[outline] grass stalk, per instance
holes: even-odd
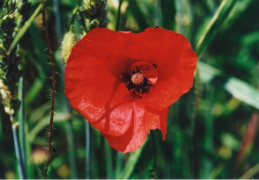
[[[209,44],[215,36],[217,33],[220,27],[224,22],[227,18],[227,16],[230,12],[236,1],[237,0],[223,0],[220,5],[216,12],[212,18],[202,34],[199,39],[196,45],[195,49],[198,56],[198,57],[202,57],[201,56],[206,49]]]
[[[183,34],[183,0],[178,0],[174,2],[176,2],[177,16],[177,20],[176,18],[177,24],[176,31],[179,33]]]
[[[90,142],[91,144],[90,139],[90,126],[88,121],[85,121],[86,135],[86,179],[90,179],[91,177],[91,155]]]
[[[22,155],[20,146],[19,141],[17,129],[18,127],[18,123],[16,122],[12,124],[12,131],[14,144],[15,152],[18,164],[18,168],[19,178],[22,179],[26,179],[25,167],[22,161]],[[11,122],[14,122],[13,119],[12,115],[10,116]]]
[[[197,65],[195,74],[194,79],[194,119],[197,119],[197,115],[199,107],[200,90],[200,75],[199,68]]]
[[[60,11],[59,4],[59,0],[54,0],[53,4],[54,8],[54,12],[55,18],[56,24],[55,22],[56,26],[56,30],[59,41],[62,37],[62,30],[61,26],[62,28],[61,24]]]
[[[34,19],[38,16],[42,7],[41,3],[39,6],[38,4],[38,6],[34,12],[30,17],[24,24],[15,37],[15,38],[12,42],[12,43],[9,48],[7,52],[7,54],[10,54],[12,51],[16,46],[27,31],[32,23],[33,23]]]
[[[152,130],[150,131],[152,144],[153,155],[154,161],[152,171],[151,173],[152,179],[157,179],[157,152],[156,147],[155,134],[154,130]]]
[[[69,162],[71,169],[71,178],[73,179],[77,179],[78,177],[76,161],[76,153],[74,145],[74,137],[73,128],[72,119],[70,118],[66,120],[66,124],[67,142],[69,158]],[[64,104],[63,111],[67,113],[65,114],[70,114],[71,112],[71,108],[69,103],[65,96],[62,96],[65,101],[63,104]],[[61,76],[63,80],[64,78],[64,66],[61,66],[60,72],[61,70]],[[64,87],[64,83],[62,80],[62,87],[63,87]],[[64,89],[63,88],[60,90],[61,92],[63,91],[64,93]],[[56,115],[56,120],[57,122],[58,118]]]
[[[259,174],[259,164],[257,164],[251,168],[244,173],[240,178],[241,179],[253,179],[253,176],[257,174],[258,172]]]
[[[140,158],[140,156],[148,139],[146,139],[142,146],[141,146],[134,152],[130,153],[130,156],[125,164],[116,178],[117,179],[129,179],[135,168],[137,163]]]
[[[116,22],[116,31],[119,31],[120,21],[121,12],[121,8],[122,0],[120,0],[119,3],[117,15]]]
[[[198,128],[198,113],[199,109],[200,91],[200,75],[198,66],[197,65],[194,79],[194,105],[193,114],[192,131],[192,138],[193,136],[192,145],[192,152],[193,156],[192,161],[192,168],[193,176],[194,178],[198,178],[199,164],[197,147],[198,141],[197,139],[199,131],[200,131]]]
[[[162,4],[161,0],[156,0],[156,13],[157,19],[156,26],[159,26],[159,28],[162,24],[162,13],[161,2]]]
[[[114,172],[113,169],[113,162],[112,164],[113,159],[112,154],[112,150],[107,141],[105,141],[105,148],[106,164],[106,178],[108,179],[112,179],[114,178],[113,175],[114,177],[113,172]]]
[[[77,179],[78,177],[77,173],[76,160],[76,155],[74,145],[74,141],[73,130],[72,121],[70,118],[66,123],[66,127],[67,139],[69,155],[69,160],[71,168],[71,178],[73,179]]]
[[[21,102],[19,112],[19,122],[20,126],[19,131],[19,135],[21,144],[20,148],[21,146],[21,153],[23,166],[25,167],[25,173],[26,171],[26,164],[27,166],[26,157],[26,144],[25,140],[26,138],[25,133],[25,129],[24,112],[24,104],[23,87],[23,77],[21,77],[19,81],[19,98]]]
[[[206,99],[208,100],[207,109],[207,113],[206,118],[204,122],[204,135],[203,144],[204,152],[209,153],[207,154],[212,154],[214,149],[214,143],[213,145],[214,135],[214,121],[212,112],[215,94],[215,89],[214,87],[207,84],[206,85],[206,89],[207,95]],[[203,172],[201,176],[198,178],[205,178],[203,179],[209,178],[211,173],[213,170],[213,163],[211,159],[206,156],[202,157],[203,160],[199,163],[202,165],[200,165]]]
[[[116,161],[115,174],[115,178],[118,177],[120,170],[121,172],[123,161],[123,153],[119,151],[117,151],[116,154]]]
[[[76,162],[76,154],[74,146],[74,137],[73,130],[72,119],[68,119],[66,122],[67,143],[68,149],[69,158],[69,162],[71,169],[71,178],[73,179],[77,179],[78,177]],[[53,5],[55,9],[54,14],[55,14],[56,26],[56,32],[59,39],[59,41],[62,37],[62,30],[60,13],[59,4],[59,0],[54,0]],[[65,99],[64,107],[64,111],[67,112],[69,112],[71,108],[70,107],[69,103],[66,99],[66,97],[62,97]],[[64,81],[64,67],[63,64],[60,66],[61,76]],[[64,82],[63,80],[62,82],[62,87],[63,87],[64,87]],[[74,17],[73,20],[74,18],[75,20],[74,10],[73,12],[73,16],[71,17]],[[65,91],[64,90],[63,88],[62,89],[61,91]],[[77,9],[77,8],[78,7],[74,8]]]

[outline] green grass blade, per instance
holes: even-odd
[[[227,18],[234,5],[236,1],[237,0],[223,0],[208,25],[204,30],[204,31],[201,35],[196,45],[195,49],[198,56],[198,57],[202,57],[201,56],[217,33],[220,28],[220,27]]]
[[[86,179],[90,179],[92,177],[91,170],[91,158],[92,160],[91,156],[92,152],[91,151],[91,131],[89,122],[86,119],[85,121],[85,129],[86,135],[85,133],[86,138],[86,142],[85,146],[86,152],[85,151],[86,155],[85,153],[86,161]]]
[[[114,174],[115,172],[115,177],[119,177],[118,176],[122,168],[123,160],[123,158],[124,154],[122,152],[118,151],[116,153],[116,163],[115,170]]]
[[[19,98],[21,102],[20,104],[20,108],[18,112],[18,118],[20,126],[19,131],[19,138],[21,151],[22,159],[23,166],[25,167],[25,172],[27,175],[27,169],[26,164],[27,166],[26,157],[26,141],[25,128],[24,105],[23,84],[23,77],[20,77],[19,84],[19,88],[18,92],[19,94]]]
[[[116,31],[119,31],[120,21],[121,12],[121,8],[122,0],[119,1],[118,13],[117,11],[116,25]]]
[[[68,119],[70,120],[66,121],[66,125],[67,141],[68,146],[67,144],[67,146],[69,151],[68,154],[71,170],[71,177],[72,179],[76,179],[78,178],[77,171],[76,157],[74,143],[74,137],[73,130],[72,119]]]
[[[26,156],[27,160],[26,158],[27,174],[28,174],[27,178],[30,179],[35,179],[35,166],[32,161],[31,154],[32,156],[32,143],[27,139],[26,140]],[[29,132],[28,131],[28,123],[25,123],[25,131],[26,137],[28,137]]]
[[[229,14],[227,19],[224,23],[222,27],[223,32],[226,29],[230,28],[233,24],[246,10],[252,3],[255,3],[255,1],[251,0],[237,0],[233,8]],[[255,5],[256,7],[256,4]]]
[[[117,178],[120,179],[128,179],[132,173],[139,159],[146,142],[148,141],[146,140],[142,146],[134,152],[132,153],[131,154],[121,173],[119,174]]]
[[[156,0],[155,4],[156,2],[156,7],[155,12],[156,10],[155,22],[157,26],[161,27],[162,23],[162,9],[161,4],[162,4],[161,0]]]
[[[208,108],[205,116],[204,127],[204,134],[202,142],[203,142],[203,147],[206,153],[211,154],[213,153],[214,147],[213,141],[214,139],[214,118],[212,113],[211,110],[213,107],[214,100],[215,96],[215,87],[210,85],[211,84],[206,84],[206,90],[207,94],[206,98],[208,101],[207,108]],[[203,179],[209,178],[210,175],[213,170],[213,166],[214,166],[212,159],[207,156],[203,156],[201,159],[201,168],[203,172],[200,176],[199,178],[205,178]]]
[[[26,179],[26,172],[25,167],[22,161],[22,155],[21,151],[20,144],[18,136],[18,132],[17,127],[18,127],[18,123],[14,123],[12,126],[13,139],[14,143],[15,152],[17,161],[19,177],[21,179]]]
[[[114,178],[113,161],[112,150],[110,146],[106,140],[105,142],[105,146],[104,150],[105,148],[106,164],[106,178],[108,179],[112,179]]]
[[[253,176],[257,174],[258,172],[259,174],[259,163],[257,164],[245,172],[240,178],[241,179],[253,179]]]
[[[259,110],[259,92],[258,90],[247,83],[238,79],[237,78],[224,75],[221,71],[206,64],[201,62],[199,62],[200,74],[201,81],[205,83],[211,83],[217,86],[220,86],[231,94],[236,98],[249,105]]]
[[[146,3],[146,1],[141,1],[131,0],[129,3],[128,12],[132,13],[131,14],[138,23],[138,25],[141,32],[143,30],[150,26],[149,21],[150,19],[145,18],[147,17],[144,11],[151,7],[153,7]]]
[[[7,54],[11,54],[10,53],[20,40],[27,31],[30,26],[35,18],[37,17],[41,10],[41,4],[40,4],[29,19],[27,20],[29,21],[26,21],[22,28],[21,28],[16,36],[13,41],[7,52]]]

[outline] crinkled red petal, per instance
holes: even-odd
[[[197,57],[195,53],[192,49],[190,44],[186,38],[182,35],[177,33],[159,28],[148,28],[142,33],[136,34],[133,39],[133,44],[137,44],[131,48],[131,54],[136,55],[136,57],[130,57],[133,58],[138,58],[156,65],[157,66],[158,78],[157,84],[152,87],[146,99],[146,105],[150,107],[156,109],[163,109],[176,101],[180,96],[189,91],[192,86],[193,82],[193,77],[196,66],[197,61]]]
[[[139,148],[144,142],[146,138],[149,131],[150,130],[156,129],[160,129],[162,131],[163,139],[164,140],[165,140],[167,128],[167,116],[169,108],[169,107],[161,111],[154,112],[150,112],[145,108],[142,100],[137,100],[133,102],[133,119],[130,127],[126,133],[121,136],[116,137],[106,134],[103,133],[103,135],[107,140],[111,146],[117,150],[125,153],[128,152],[132,152]]]
[[[70,60],[67,65],[65,75],[65,93],[70,102],[72,107],[78,111],[96,128],[104,133],[108,133],[114,135],[120,135],[124,133],[130,125],[132,119],[130,115],[126,114],[127,112],[124,111],[127,107],[125,105],[120,107],[120,109],[115,106],[111,106],[110,102],[120,84],[101,62],[97,59],[86,52],[85,52],[80,55],[80,48],[78,49],[74,49],[70,57]],[[122,111],[119,113],[115,112]],[[129,110],[133,108],[128,108]]]

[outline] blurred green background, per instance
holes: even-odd
[[[258,0],[123,0],[121,4],[121,12],[118,24],[118,14],[119,0],[108,0],[106,7],[107,14],[85,17],[80,15],[82,8],[91,1],[57,0],[47,0],[46,5],[49,33],[57,67],[57,87],[54,123],[53,157],[49,169],[48,178],[183,178],[259,178],[259,139],[258,134],[259,86],[259,31]],[[85,27],[106,26],[110,29],[116,30],[116,24],[120,30],[128,30],[139,33],[148,27],[158,26],[175,31],[184,35],[191,43],[199,58],[198,67],[195,77],[193,88],[172,105],[168,117],[168,130],[166,139],[163,143],[160,131],[155,130],[155,145],[157,153],[157,165],[154,170],[154,155],[150,136],[144,145],[134,153],[123,154],[112,149],[98,131],[90,127],[90,159],[87,163],[86,136],[87,123],[83,117],[68,106],[64,93],[63,70],[64,66],[61,55],[61,43],[64,36],[71,28],[71,18],[75,18],[73,31],[79,40],[85,32]],[[30,7],[25,11],[30,18],[36,10],[36,16],[24,35],[26,42],[19,42],[23,47],[21,64],[24,89],[25,130],[26,154],[26,171],[28,178],[42,178],[44,164],[47,157],[46,151],[48,140],[46,134],[48,130],[51,87],[51,67],[49,63],[40,12],[36,9],[41,3],[37,0],[29,0]],[[18,178],[17,165],[14,149],[11,124],[2,104],[0,104],[0,178]],[[2,13],[5,4],[0,2]],[[106,23],[101,23],[104,16]]]

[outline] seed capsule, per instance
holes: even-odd
[[[136,73],[132,75],[131,79],[132,83],[138,86],[142,85],[144,82],[144,75],[141,73]]]

